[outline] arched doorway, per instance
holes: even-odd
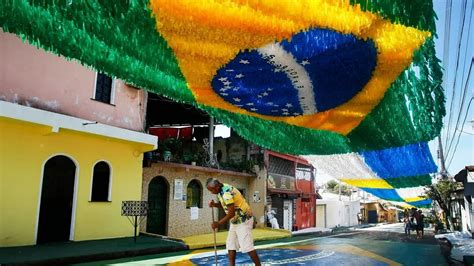
[[[166,235],[168,198],[169,192],[169,187],[167,181],[162,177],[159,176],[152,179],[149,185],[148,190],[148,204],[149,206],[147,218],[147,232],[162,235]]]
[[[44,167],[43,179],[41,193],[40,214],[39,212],[37,244],[53,242],[66,241],[70,240],[72,210],[76,169],[75,163],[69,158],[62,155],[58,155],[48,160]]]

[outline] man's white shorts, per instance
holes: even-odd
[[[255,249],[253,239],[252,233],[253,225],[253,216],[242,224],[230,224],[228,235],[226,242],[226,250],[232,250],[239,251],[239,246],[242,253],[247,253]]]

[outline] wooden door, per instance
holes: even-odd
[[[168,199],[169,193],[168,184],[166,180],[162,177],[156,177],[149,183],[148,194],[148,200],[149,208],[147,218],[147,232],[162,235],[166,235],[167,230],[167,219]]]
[[[45,243],[66,241],[70,240],[72,210],[73,202],[76,166],[72,160],[65,156],[60,155],[52,158],[47,161],[44,168],[41,195],[40,211],[38,225],[37,244]]]

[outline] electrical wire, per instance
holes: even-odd
[[[471,57],[471,63],[469,69],[467,78],[462,94],[459,112],[455,127],[453,136],[452,141],[450,144],[446,153],[446,158],[449,156],[450,152],[452,146],[451,146],[454,141],[454,140],[456,137],[456,131],[458,128],[460,119],[462,115],[466,94],[468,90],[468,86],[471,75],[471,72],[474,61],[474,57]],[[466,112],[466,118],[468,113],[469,108]],[[458,138],[459,140],[459,135],[461,134],[458,134]],[[465,122],[466,121],[462,122],[465,123]]]
[[[454,158],[454,156],[456,153],[460,138],[461,133],[460,132],[454,149],[454,150],[451,158],[448,164],[448,169],[450,165]],[[465,124],[467,117],[469,109],[474,98],[470,98],[472,99],[470,100],[468,105],[466,114],[463,121],[463,124]]]
[[[443,79],[442,88],[445,89],[447,88],[447,82],[449,75],[449,71],[446,70],[449,68],[449,47],[450,41],[449,43],[450,38],[451,20],[452,0],[447,0],[446,2],[445,17],[444,39],[443,62]],[[448,134],[446,134],[445,144],[446,143],[447,143]],[[441,131],[440,134],[441,136]]]
[[[447,147],[450,140],[449,136],[450,136],[451,121],[454,107],[454,103],[456,94],[455,92],[457,79],[457,73],[459,68],[460,54],[461,47],[464,31],[465,18],[466,12],[467,2],[468,1],[464,0],[464,5],[462,5],[462,7],[461,11],[462,17],[460,21],[460,28],[457,46],[456,63],[454,74],[454,83],[452,89],[451,102],[449,112],[449,116],[447,126],[446,140],[445,147]],[[448,71],[446,67],[446,71]],[[451,141],[452,143],[452,139],[451,137]]]

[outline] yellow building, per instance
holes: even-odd
[[[121,206],[123,200],[141,200],[142,166],[143,152],[156,149],[157,137],[141,133],[42,110],[7,102],[0,101],[0,246],[17,246],[60,241],[75,241],[132,236],[133,229],[126,217],[121,217]]]

